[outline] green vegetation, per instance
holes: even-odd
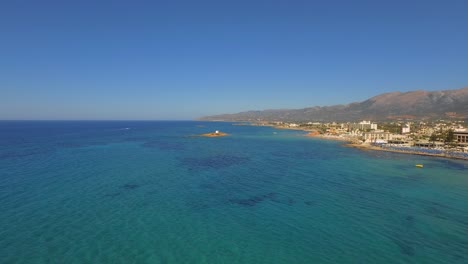
[[[455,137],[454,135],[454,131],[451,129],[449,129],[447,133],[447,135],[445,139],[445,143],[446,142],[450,143],[454,141]]]
[[[385,131],[387,131],[391,133],[400,134],[401,130],[401,125],[397,123],[381,123],[383,124],[379,124],[379,129],[381,129]]]
[[[430,137],[429,140],[429,141],[433,143],[438,140],[438,135],[434,132],[433,132]]]

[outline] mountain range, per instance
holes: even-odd
[[[225,114],[203,117],[199,120],[214,121],[282,121],[289,122],[294,121],[298,122],[305,121],[318,121],[325,122],[334,121],[341,122],[363,120],[383,121],[396,120],[410,120],[445,119],[449,118],[454,119],[468,119],[468,87],[455,90],[433,91],[426,91],[422,90],[406,92],[394,92],[381,94],[361,102],[356,102],[343,105],[323,106],[317,106],[300,109],[279,109],[256,111],[249,111],[232,114]]]

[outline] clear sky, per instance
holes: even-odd
[[[420,1],[405,0],[379,1],[312,1],[272,0],[192,1],[65,1],[18,1],[0,2],[0,119],[191,119],[205,115],[275,108],[297,108],[328,105],[360,101],[384,92],[396,91],[457,89],[468,86],[468,0]]]

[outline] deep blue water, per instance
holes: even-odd
[[[343,147],[340,142],[326,141],[303,137],[304,132],[277,130],[267,127],[235,126],[229,123],[189,122],[133,122],[129,121],[63,122],[1,121],[0,126],[0,263],[468,263],[468,162],[411,155],[365,151]],[[205,138],[192,135],[220,130],[232,135],[222,138]],[[416,168],[414,164],[425,164],[423,169]]]

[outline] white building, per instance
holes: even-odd
[[[467,144],[468,142],[468,132],[467,130],[463,131],[459,130],[460,131],[454,132],[454,136],[456,140],[459,144]]]
[[[365,131],[369,129],[372,130],[377,130],[377,124],[373,123],[370,121],[362,120],[364,121],[362,121],[358,123],[353,123],[347,124],[349,132],[350,131],[357,130]]]
[[[388,132],[367,132],[363,134],[363,137],[366,142],[375,142],[379,141],[380,142],[384,142],[393,139],[393,134],[392,134]]]
[[[406,124],[405,126],[402,126],[401,132],[402,134],[406,134],[410,133],[410,124]]]

